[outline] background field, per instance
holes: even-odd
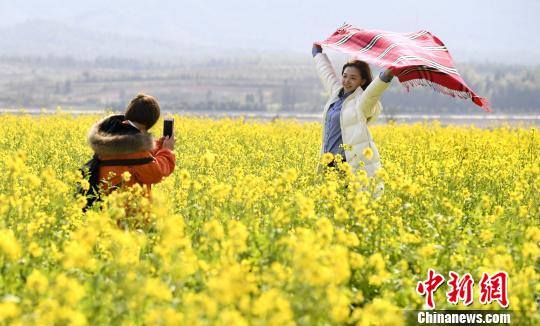
[[[122,111],[139,91],[154,95],[161,103],[163,110],[170,112],[215,113],[232,113],[236,112],[282,114],[320,114],[327,97],[317,76],[308,47],[304,54],[278,53],[274,54],[260,53],[232,56],[217,55],[191,59],[162,60],[158,58],[145,60],[105,57],[84,60],[69,56],[50,56],[34,57],[0,56],[0,110],[38,109],[45,108],[53,112],[59,105],[64,110],[101,110],[105,108]],[[458,63],[458,68],[465,81],[481,96],[487,97],[491,103],[494,115],[534,115],[538,124],[540,103],[540,67],[536,65],[515,65],[488,63]],[[384,113],[389,119],[398,114],[481,115],[490,118],[485,112],[470,101],[454,98],[436,93],[429,88],[421,87],[408,92],[395,80],[383,96]],[[348,58],[330,52],[337,73]],[[373,66],[373,74],[377,75],[378,67]]]

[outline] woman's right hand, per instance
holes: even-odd
[[[175,146],[175,136],[174,135],[170,136],[164,137],[162,148],[165,148],[170,150],[173,151]]]
[[[388,68],[384,70],[383,74],[384,74],[386,78],[391,79],[395,76],[394,75],[391,69],[389,68]]]
[[[318,53],[322,53],[322,47],[318,44],[314,43],[312,49],[312,54],[314,58]]]

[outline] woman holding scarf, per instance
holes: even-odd
[[[320,154],[330,153],[334,155],[338,155],[351,166],[353,173],[362,168],[370,178],[375,175],[375,171],[381,166],[379,154],[367,126],[375,120],[382,110],[382,106],[379,99],[388,86],[393,77],[391,70],[386,68],[374,81],[369,66],[366,62],[357,60],[349,61],[343,66],[340,80],[337,76],[327,56],[323,54],[321,45],[313,44],[312,53],[318,75],[326,91],[330,96],[324,108],[323,115],[323,134]],[[331,167],[335,166],[334,160],[326,164]]]

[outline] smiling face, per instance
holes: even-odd
[[[360,72],[356,67],[352,66],[348,66],[343,70],[342,79],[342,85],[344,89],[345,93],[353,92],[359,87],[366,83],[366,79],[363,79]]]

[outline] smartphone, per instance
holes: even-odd
[[[173,133],[174,121],[174,119],[172,118],[166,118],[168,119],[164,119],[163,132],[163,136],[167,137],[167,136],[171,137]]]

